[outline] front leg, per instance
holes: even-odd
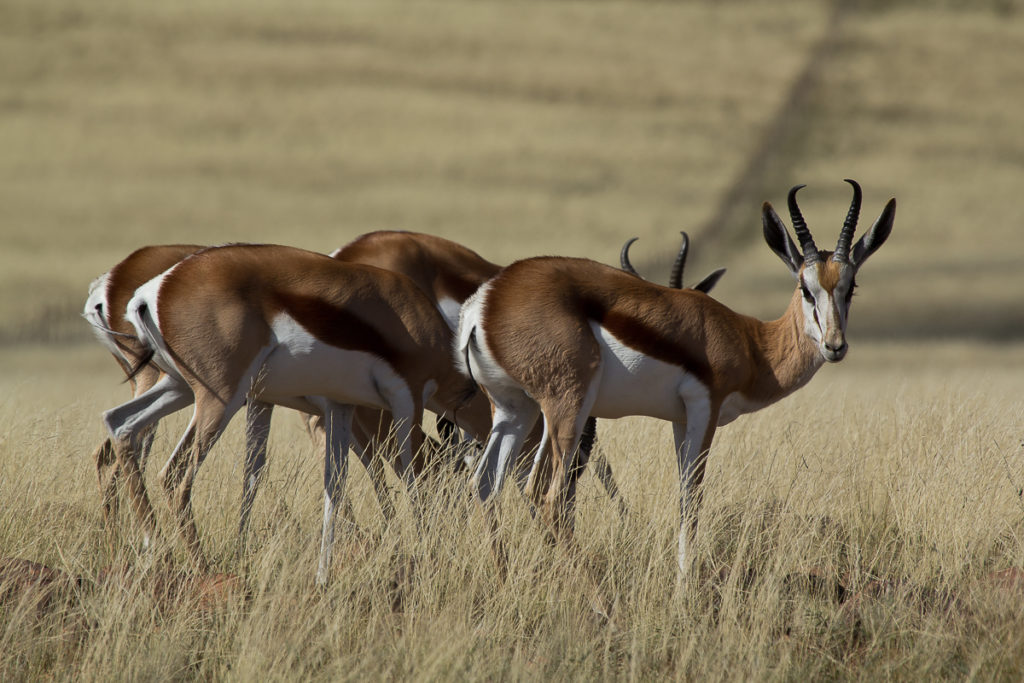
[[[324,476],[324,505],[321,550],[316,580],[317,585],[322,588],[327,585],[330,573],[331,554],[334,540],[334,524],[338,505],[343,496],[347,472],[347,452],[351,438],[354,407],[347,405],[342,405],[323,399],[318,402],[323,412],[326,437],[326,446]]]
[[[684,402],[686,417],[685,423],[675,423],[673,428],[680,484],[680,527],[678,543],[678,561],[681,577],[685,579],[694,560],[690,547],[694,541],[703,493],[702,485],[707,458],[717,425],[717,407],[712,400],[707,389],[696,380],[688,377],[680,389],[680,395]]]

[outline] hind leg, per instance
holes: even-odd
[[[389,522],[395,517],[394,503],[385,478],[384,464],[385,458],[384,450],[387,444],[391,421],[390,412],[363,407],[357,407],[354,412],[352,441],[355,446],[355,450],[369,477],[385,520]],[[345,509],[349,509],[349,502],[346,497]]]
[[[191,389],[181,380],[166,375],[144,393],[128,402],[104,413],[103,419],[109,433],[113,450],[117,453],[117,470],[124,479],[135,515],[143,527],[144,545],[148,546],[155,529],[155,516],[147,494],[140,467],[142,439],[157,421],[191,404],[193,400]]]
[[[539,407],[526,393],[518,390],[510,390],[505,392],[492,392],[491,396],[494,410],[492,427],[474,475],[472,485],[479,501],[486,504],[494,494],[499,493],[509,472],[509,466],[519,460],[523,444],[540,414]]]
[[[577,412],[578,408],[570,405],[545,406],[545,419],[549,433],[547,441],[550,454],[551,476],[547,490],[539,504],[543,518],[550,526],[556,538],[572,539],[574,522],[571,514],[574,510],[575,492],[575,476],[570,476],[570,470],[576,463],[578,446],[586,418],[586,413]],[[534,488],[535,496],[539,496],[543,489]]]
[[[243,488],[240,512],[238,536],[238,552],[240,556],[244,553],[247,543],[250,515],[262,478],[266,462],[267,445],[273,408],[271,404],[252,399],[247,402],[246,417],[246,450],[243,468]]]
[[[351,439],[353,412],[353,407],[322,399],[318,402],[323,411],[326,442],[324,477],[324,503],[321,548],[316,580],[318,587],[327,586],[330,574],[331,554],[334,541],[336,511],[344,495],[344,487],[347,476],[347,452]]]
[[[105,525],[111,532],[118,516],[119,501],[117,488],[121,477],[116,450],[109,436],[94,451],[92,457],[96,468]],[[161,371],[151,366],[146,366],[130,381],[133,399],[139,397],[155,385],[161,376]],[[137,451],[140,465],[140,469],[144,469],[146,457],[151,449],[155,432],[155,424],[142,430]],[[125,367],[127,373],[131,368]],[[118,361],[124,366],[123,361]]]
[[[220,398],[204,389],[197,388],[194,415],[185,433],[160,474],[160,478],[179,529],[194,567],[201,572],[207,571],[208,564],[202,550],[192,508],[192,489],[197,471],[216,441],[223,432],[231,418],[242,406],[245,397],[241,393],[225,404]]]

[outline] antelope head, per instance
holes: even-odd
[[[802,300],[803,330],[815,344],[826,362],[837,362],[843,359],[848,349],[845,335],[849,311],[856,284],[855,277],[860,267],[887,239],[893,227],[896,202],[891,198],[870,229],[853,245],[853,238],[859,216],[862,194],[858,182],[845,179],[853,188],[853,198],[834,252],[820,251],[816,246],[796,201],[796,194],[804,185],[793,186],[788,195],[788,207],[800,249],[796,245],[769,202],[764,203],[762,213],[765,240],[774,253],[785,263],[797,281]]]

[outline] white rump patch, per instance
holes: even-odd
[[[120,351],[110,330],[108,298],[109,272],[98,277],[90,284],[88,296],[83,311],[83,317],[89,322],[93,333],[101,344],[113,354],[127,363],[129,362]]]

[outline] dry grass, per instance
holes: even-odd
[[[867,344],[789,400],[722,429],[713,451],[698,545],[700,576],[680,591],[674,565],[675,477],[666,425],[643,418],[601,423],[598,442],[614,466],[633,516],[623,523],[594,480],[582,482],[578,535],[588,566],[547,545],[517,494],[506,495],[502,528],[511,548],[512,574],[506,584],[498,580],[479,514],[467,498],[464,480],[450,476],[433,491],[420,529],[403,506],[397,523],[384,527],[362,472],[355,471],[350,485],[360,529],[342,526],[333,583],[322,596],[312,586],[319,531],[319,460],[298,425],[285,411],[275,419],[269,476],[254,513],[255,544],[243,561],[233,556],[242,436],[236,424],[214,451],[197,484],[196,507],[206,549],[218,571],[241,575],[249,593],[207,598],[189,593],[169,605],[153,575],[136,582],[98,582],[106,565],[148,566],[131,550],[138,537],[126,532],[110,547],[104,535],[88,452],[102,435],[95,413],[121,396],[98,350],[50,358],[45,368],[34,351],[14,354],[6,371],[2,409],[0,547],[6,555],[36,560],[84,578],[82,585],[37,610],[22,596],[0,605],[0,669],[5,676],[105,678],[111,675],[230,678],[447,677],[475,678],[676,677],[1009,677],[1019,670],[1024,589],[995,582],[989,574],[1024,564],[1021,372],[1024,348],[981,349],[954,345],[921,349]],[[590,573],[613,608],[608,623],[591,611]],[[181,418],[162,428],[154,452],[167,454],[184,423]],[[182,562],[184,549],[171,537],[165,539]],[[163,529],[171,528],[164,504],[158,504]],[[942,359],[941,371],[922,358]]]
[[[1017,678],[1024,667],[1019,576],[991,572],[1024,567],[1024,425],[1022,332],[1024,139],[1019,134],[1021,24],[1016,3],[851,3],[831,36],[826,7],[808,0],[762,3],[268,1],[153,4],[6,1],[0,13],[0,556],[44,563],[60,575],[21,563],[0,568],[0,679],[31,678],[663,678]],[[699,231],[742,169],[819,40],[827,40],[805,108],[763,169],[726,235],[694,234],[694,278],[721,264],[731,268],[715,295],[742,311],[769,318],[783,311],[792,283],[760,241],[757,210],[765,198],[780,206],[791,183],[808,182],[801,203],[823,245],[837,232],[848,198],[842,176],[862,180],[867,222],[893,194],[900,204],[893,238],[863,271],[850,327],[851,356],[790,399],[721,430],[713,450],[698,546],[701,570],[684,589],[677,587],[674,564],[675,476],[667,425],[642,419],[602,423],[599,436],[634,514],[624,523],[591,479],[583,480],[578,533],[587,566],[546,545],[518,496],[506,495],[502,520],[514,570],[506,584],[497,580],[480,519],[458,477],[439,483],[418,529],[404,507],[395,525],[383,526],[363,474],[354,470],[350,486],[360,527],[340,533],[334,581],[324,595],[311,590],[319,530],[319,457],[286,411],[275,419],[269,478],[256,505],[252,553],[234,557],[242,436],[234,424],[199,475],[194,503],[206,550],[219,570],[243,577],[245,592],[189,583],[139,557],[127,515],[114,543],[103,534],[90,451],[103,436],[97,413],[125,399],[116,370],[77,317],[89,281],[141,243],[273,241],[327,251],[369,229],[398,228],[442,233],[500,262],[547,251],[613,261],[624,238],[640,234],[634,261],[658,280],[679,228]],[[184,424],[180,417],[159,430],[155,461],[169,453]],[[591,577],[613,608],[608,622],[591,610]]]

